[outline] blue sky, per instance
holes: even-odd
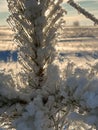
[[[82,14],[78,14],[78,12],[69,5],[67,4],[66,3],[67,0],[65,0],[65,4],[63,5],[64,7],[68,12],[68,13],[65,17],[65,19],[67,24],[70,25],[75,21],[79,21],[81,25],[92,25],[92,22],[84,17]],[[73,0],[75,1],[81,5],[83,7],[87,9],[85,10],[87,10],[93,14],[98,18],[98,0]],[[6,18],[7,18],[9,14],[8,11],[7,4],[6,0],[0,0],[0,25],[7,25]]]

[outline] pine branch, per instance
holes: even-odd
[[[77,10],[78,10],[78,12],[82,13],[85,17],[93,21],[95,25],[98,24],[98,20],[94,15],[90,13],[86,10],[80,6],[76,3],[75,4],[74,0],[69,0],[67,3]]]
[[[19,52],[19,60],[20,62],[23,66],[25,70],[26,74],[30,79],[29,81],[31,81],[31,79],[36,82],[38,86],[42,86],[44,80],[45,72],[48,66],[48,64],[51,64],[51,62],[47,62],[47,55],[48,57],[48,61],[52,61],[54,54],[54,51],[52,51],[56,42],[55,37],[56,39],[57,30],[57,26],[60,27],[59,23],[64,13],[66,13],[66,12],[60,5],[62,2],[62,0],[50,0],[52,1],[46,0],[38,0],[40,1],[34,0],[20,0],[22,1],[17,0],[11,1],[13,0],[7,0],[8,4],[9,10],[11,13],[11,14],[8,19],[8,21],[12,27],[15,32],[16,37],[15,35],[16,42],[18,42]],[[36,83],[32,83],[34,82],[30,83],[30,86],[34,86],[32,85]],[[32,72],[30,71],[28,70],[32,70]]]

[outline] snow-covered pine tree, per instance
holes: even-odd
[[[8,4],[8,7],[11,14],[7,20],[15,32],[15,41],[16,41],[19,48],[19,62],[22,64],[24,72],[23,77],[26,77],[27,79],[25,83],[26,84],[26,88],[31,88],[32,94],[30,94],[30,99],[32,100],[28,106],[26,108],[26,113],[24,112],[22,117],[17,121],[15,122],[15,126],[17,130],[23,129],[22,128],[24,124],[26,130],[28,129],[39,130],[55,130],[59,129],[58,126],[59,123],[55,125],[56,110],[53,110],[53,105],[56,105],[55,99],[56,87],[58,75],[55,74],[56,70],[57,72],[57,67],[52,67],[52,63],[55,57],[54,57],[56,53],[54,47],[58,37],[58,33],[60,33],[60,28],[62,28],[62,23],[64,22],[62,18],[66,11],[59,5],[64,1],[62,0],[13,0],[7,0]],[[53,71],[54,75],[49,73]],[[52,79],[50,82],[50,78]],[[51,114],[54,113],[54,115]],[[54,81],[55,78],[55,83]],[[31,116],[32,118],[29,117]]]

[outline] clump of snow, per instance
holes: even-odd
[[[40,96],[38,96],[33,100],[35,101],[31,102],[26,106],[25,111],[22,116],[23,117],[21,117],[17,120],[14,122],[14,126],[15,126],[17,130],[21,130],[21,129],[25,128],[25,130],[33,130],[31,129],[38,130],[47,130],[45,129],[50,130],[52,130],[52,128],[49,128],[50,122],[51,122],[48,117],[48,110],[43,106],[42,99]]]

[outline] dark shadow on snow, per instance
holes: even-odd
[[[13,51],[7,50],[5,51],[0,51],[0,61],[2,61],[6,62],[11,61],[16,62],[18,59],[18,51],[17,50]]]

